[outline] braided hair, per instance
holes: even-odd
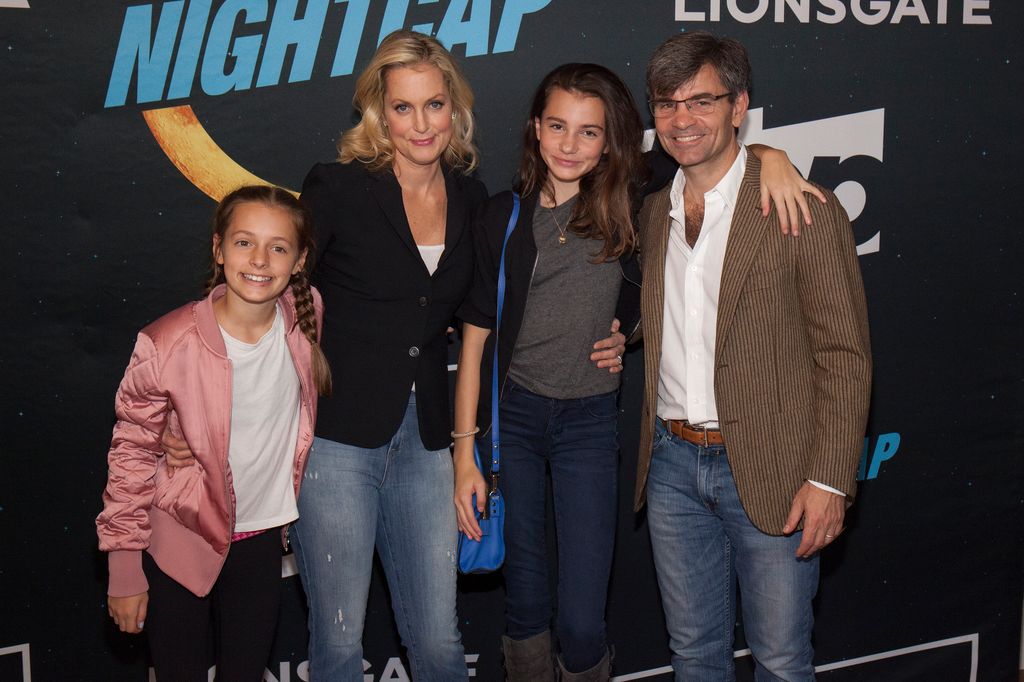
[[[279,187],[267,185],[248,185],[237,188],[222,199],[215,210],[212,227],[212,231],[216,240],[223,241],[236,207],[242,204],[253,202],[284,210],[289,214],[296,232],[299,250],[308,253],[301,271],[291,276],[289,284],[294,298],[296,316],[300,329],[311,344],[311,364],[314,383],[319,395],[330,395],[332,387],[330,367],[319,344],[314,302],[309,280],[311,256],[315,251],[315,240],[311,217],[307,209],[293,194]],[[206,285],[206,293],[225,281],[223,272],[215,257],[211,265],[211,274]]]

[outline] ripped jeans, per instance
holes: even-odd
[[[456,615],[456,553],[457,531],[453,500],[453,468],[449,450],[429,451],[423,447],[419,434],[413,393],[402,424],[390,442],[378,448],[360,448],[318,438],[313,443],[298,502],[300,518],[292,527],[291,537],[309,606],[310,674],[313,681],[363,682],[362,637],[375,546],[385,571],[398,627],[416,682],[467,680],[467,670]]]

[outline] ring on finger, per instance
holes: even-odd
[[[619,365],[622,366],[623,364],[623,359],[622,355],[618,355],[615,357],[617,357]]]

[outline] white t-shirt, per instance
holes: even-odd
[[[221,331],[233,369],[231,426],[228,457],[236,500],[236,521],[233,533],[255,531],[281,526],[297,519],[298,513],[292,478],[300,415],[300,384],[285,338],[284,321],[278,308],[271,329],[255,344],[244,343]]]

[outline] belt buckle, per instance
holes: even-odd
[[[703,436],[703,447],[709,447],[708,436],[708,428],[706,424],[701,425],[697,428],[702,432]]]
[[[708,428],[706,423],[699,425],[692,424],[688,421],[684,421],[684,428],[687,428],[692,431],[697,431],[703,435],[703,442],[702,446],[706,448],[710,446],[708,439]]]

